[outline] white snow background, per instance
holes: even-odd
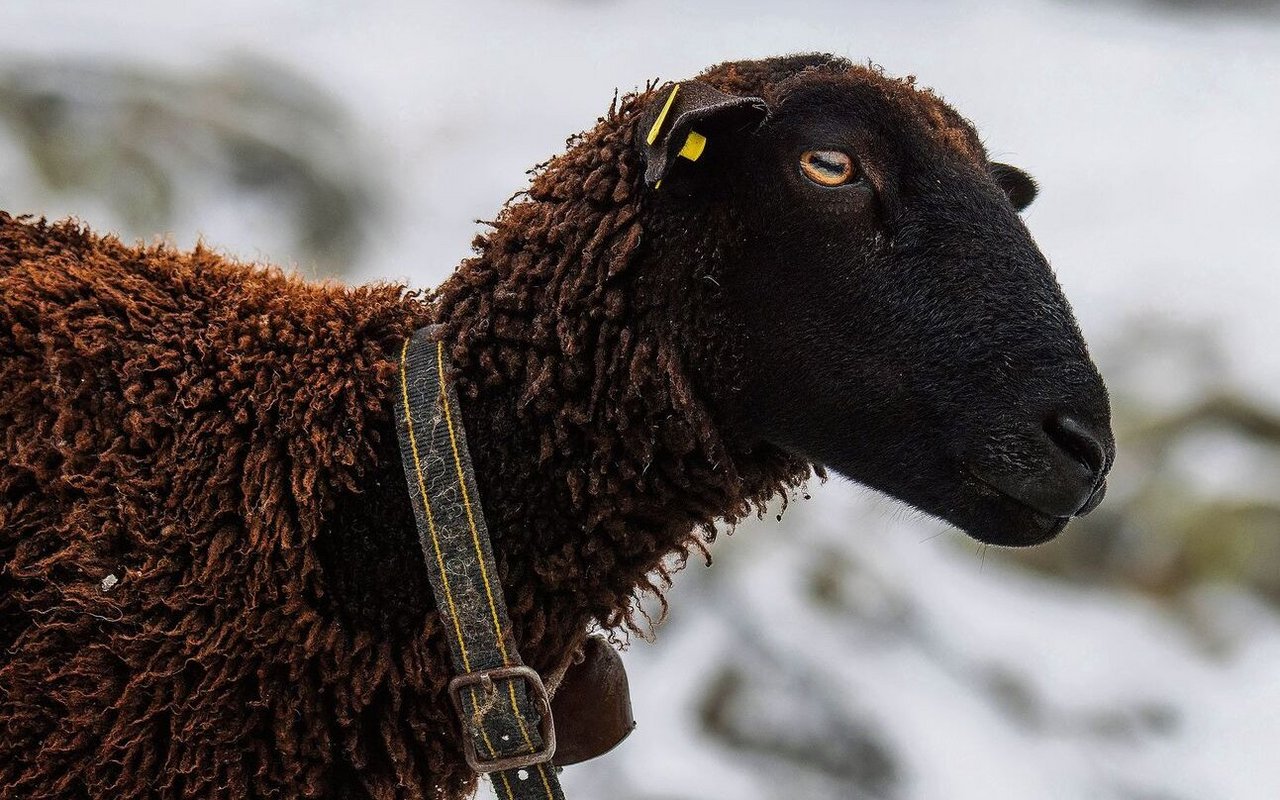
[[[391,189],[376,243],[347,277],[436,285],[467,252],[477,218],[489,218],[525,182],[524,170],[560,150],[566,135],[592,125],[613,96],[654,78],[677,79],[724,60],[819,49],[881,64],[892,74],[916,74],[976,122],[994,156],[1030,170],[1043,191],[1026,216],[1092,342],[1116,345],[1127,321],[1139,317],[1198,322],[1220,335],[1231,357],[1229,379],[1264,404],[1280,405],[1280,200],[1280,19],[1276,15],[1172,13],[1156,4],[993,0],[608,2],[583,0],[349,3],[326,0],[225,0],[215,5],[8,0],[0,11],[0,56],[122,59],[167,70],[198,71],[245,54],[280,62],[327,89],[346,106]],[[980,556],[960,536],[894,507],[837,478],[791,507],[780,525],[770,517],[719,541],[712,570],[694,564],[676,579],[671,615],[654,644],[636,642],[626,654],[640,728],[615,754],[565,772],[570,798],[707,798],[876,797],[931,800],[1029,798],[1271,800],[1280,796],[1280,616],[1236,588],[1205,586],[1189,602],[1225,646],[1210,649],[1169,612],[1136,595],[1051,581]],[[803,742],[821,733],[882,753],[884,781],[860,787],[839,781],[839,752],[817,771],[723,746],[698,721],[710,680],[739,664],[738,725]],[[175,225],[169,236],[186,247],[198,237],[242,257],[292,263],[270,214],[215,197]],[[0,174],[19,174],[0,190],[5,210],[77,215],[100,230],[117,226],[109,210],[78,202],[28,199],[14,152],[0,142]],[[842,575],[838,596],[823,606],[810,598],[813,575],[833,569]]]

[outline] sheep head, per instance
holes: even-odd
[[[651,258],[670,262],[672,253],[688,253],[679,276],[699,298],[695,316],[713,347],[696,348],[688,355],[731,441],[768,443],[948,520],[985,543],[1025,546],[1049,539],[1100,501],[1114,453],[1108,397],[1065,298],[1018,213],[1036,196],[1035,182],[1015,167],[989,161],[973,127],[931,92],[825,55],[722,64],[690,82],[655,90],[636,130],[636,145],[645,160]]]
[[[932,93],[827,55],[722,64],[679,86],[664,84],[622,97],[592,129],[570,139],[567,150],[536,169],[531,182],[475,240],[475,251],[429,299],[431,318],[443,327],[504,583],[523,590],[513,608],[524,651],[549,658],[590,617],[611,625],[632,621],[636,588],[661,589],[670,554],[696,552],[721,520],[737,521],[804,481],[815,464],[875,488],[995,544],[1030,544],[1049,538],[1099,500],[1113,452],[1107,396],[1065,299],[1017,213],[1036,192],[1025,173],[989,161],[973,127]],[[377,548],[391,564],[415,541],[392,437],[386,437],[374,483],[396,493],[382,502],[338,503],[333,530],[387,529],[398,533]],[[370,600],[381,616],[392,604]],[[367,509],[390,509],[364,522]]]

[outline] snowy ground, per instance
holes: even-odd
[[[157,1],[112,3],[7,2],[0,28],[0,54],[128,59],[172,69],[199,70],[243,53],[281,61],[332,91],[351,111],[392,191],[382,235],[354,276],[434,284],[464,255],[475,225],[522,185],[524,169],[559,149],[566,135],[591,124],[613,94],[657,77],[678,79],[719,60],[799,50],[827,50],[919,75],[978,123],[993,154],[1031,170],[1044,189],[1027,217],[1093,342],[1113,340],[1133,316],[1203,322],[1221,334],[1233,357],[1231,379],[1265,402],[1280,405],[1279,279],[1280,25],[1275,16],[1158,14],[1143,4],[905,0],[891,4],[815,0],[629,4],[621,2],[340,3],[315,0],[227,0],[203,11]],[[1132,595],[1047,582],[987,559],[957,535],[900,513],[835,480],[775,521],[747,525],[717,546],[715,568],[692,567],[678,578],[671,617],[653,646],[639,641],[626,653],[640,728],[616,754],[566,773],[574,798],[780,798],[784,797],[1246,799],[1280,797],[1280,617],[1227,587],[1205,587],[1176,615]],[[192,209],[171,235],[183,244],[197,236],[248,257],[290,262],[270,210],[223,201]],[[107,210],[25,194],[20,174],[0,187],[0,208],[78,214],[99,228],[115,224]],[[0,175],[17,161],[0,146]]]

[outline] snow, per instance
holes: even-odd
[[[716,549],[727,556],[708,571],[691,566],[671,596],[674,611],[654,645],[634,645],[626,654],[641,724],[628,744],[597,762],[566,771],[568,791],[581,787],[584,797],[603,796],[603,786],[636,786],[634,797],[848,797],[847,785],[797,795],[788,765],[728,752],[702,730],[695,712],[717,664],[743,667],[776,702],[800,704],[804,697],[779,685],[779,675],[804,674],[803,692],[840,706],[839,718],[857,720],[891,755],[901,780],[883,796],[911,798],[1272,798],[1280,784],[1280,766],[1272,756],[1280,723],[1280,675],[1274,667],[1280,642],[1280,622],[1274,612],[1229,587],[1216,587],[1199,598],[1206,626],[1231,630],[1232,643],[1224,649],[1211,649],[1176,615],[1137,595],[1072,586],[1028,574],[981,556],[959,537],[921,541],[921,524],[869,512],[854,488],[828,484],[783,519],[746,525]],[[815,607],[806,587],[808,576],[836,561],[847,574],[840,602],[829,608]],[[757,724],[776,728],[776,719],[760,718]]]
[[[315,0],[231,0],[199,8],[153,0],[106,4],[46,0],[7,5],[0,52],[10,56],[128,59],[166,69],[203,70],[245,54],[279,61],[331,91],[350,111],[390,188],[382,230],[353,277],[433,285],[465,255],[476,225],[522,185],[525,169],[560,149],[566,135],[592,124],[613,95],[655,78],[684,77],[715,61],[798,50],[827,50],[917,75],[977,122],[992,153],[1030,170],[1044,190],[1026,216],[1093,342],[1116,342],[1134,317],[1196,323],[1221,339],[1232,359],[1223,380],[1272,405],[1280,404],[1279,281],[1280,23],[1276,17],[1158,12],[1143,4],[908,0],[887,4],[825,0],[706,2],[598,2],[338,3]],[[975,545],[835,479],[791,507],[780,525],[770,517],[720,539],[713,569],[692,566],[677,578],[670,617],[653,644],[638,641],[626,652],[639,728],[615,753],[564,773],[571,798],[880,797],[914,800],[983,798],[1267,799],[1280,796],[1280,618],[1273,609],[1231,586],[1205,586],[1175,609],[1120,590],[1063,584],[985,557]],[[183,245],[198,236],[244,256],[292,263],[265,209],[213,197],[170,232]],[[0,208],[77,214],[98,227],[114,224],[108,210],[52,199],[35,208],[14,155],[0,145]],[[730,746],[706,724],[708,691],[725,685],[727,669],[738,683],[717,720],[753,741],[798,741],[812,758],[773,756]],[[1190,444],[1186,460],[1208,488],[1243,457],[1210,438]],[[1154,394],[1178,392],[1177,375],[1153,368],[1144,379]]]

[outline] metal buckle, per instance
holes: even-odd
[[[527,767],[550,761],[554,755],[556,747],[555,729],[548,696],[541,677],[531,667],[520,665],[477,671],[457,676],[449,683],[448,692],[463,726],[463,741],[464,755],[469,766],[477,773],[497,772]],[[543,743],[542,748],[534,752],[486,760],[479,757],[475,744],[475,732],[460,695],[461,690],[478,685],[483,687],[487,697],[496,691],[495,681],[520,677],[525,681],[529,692],[529,699],[540,716],[539,731]]]

